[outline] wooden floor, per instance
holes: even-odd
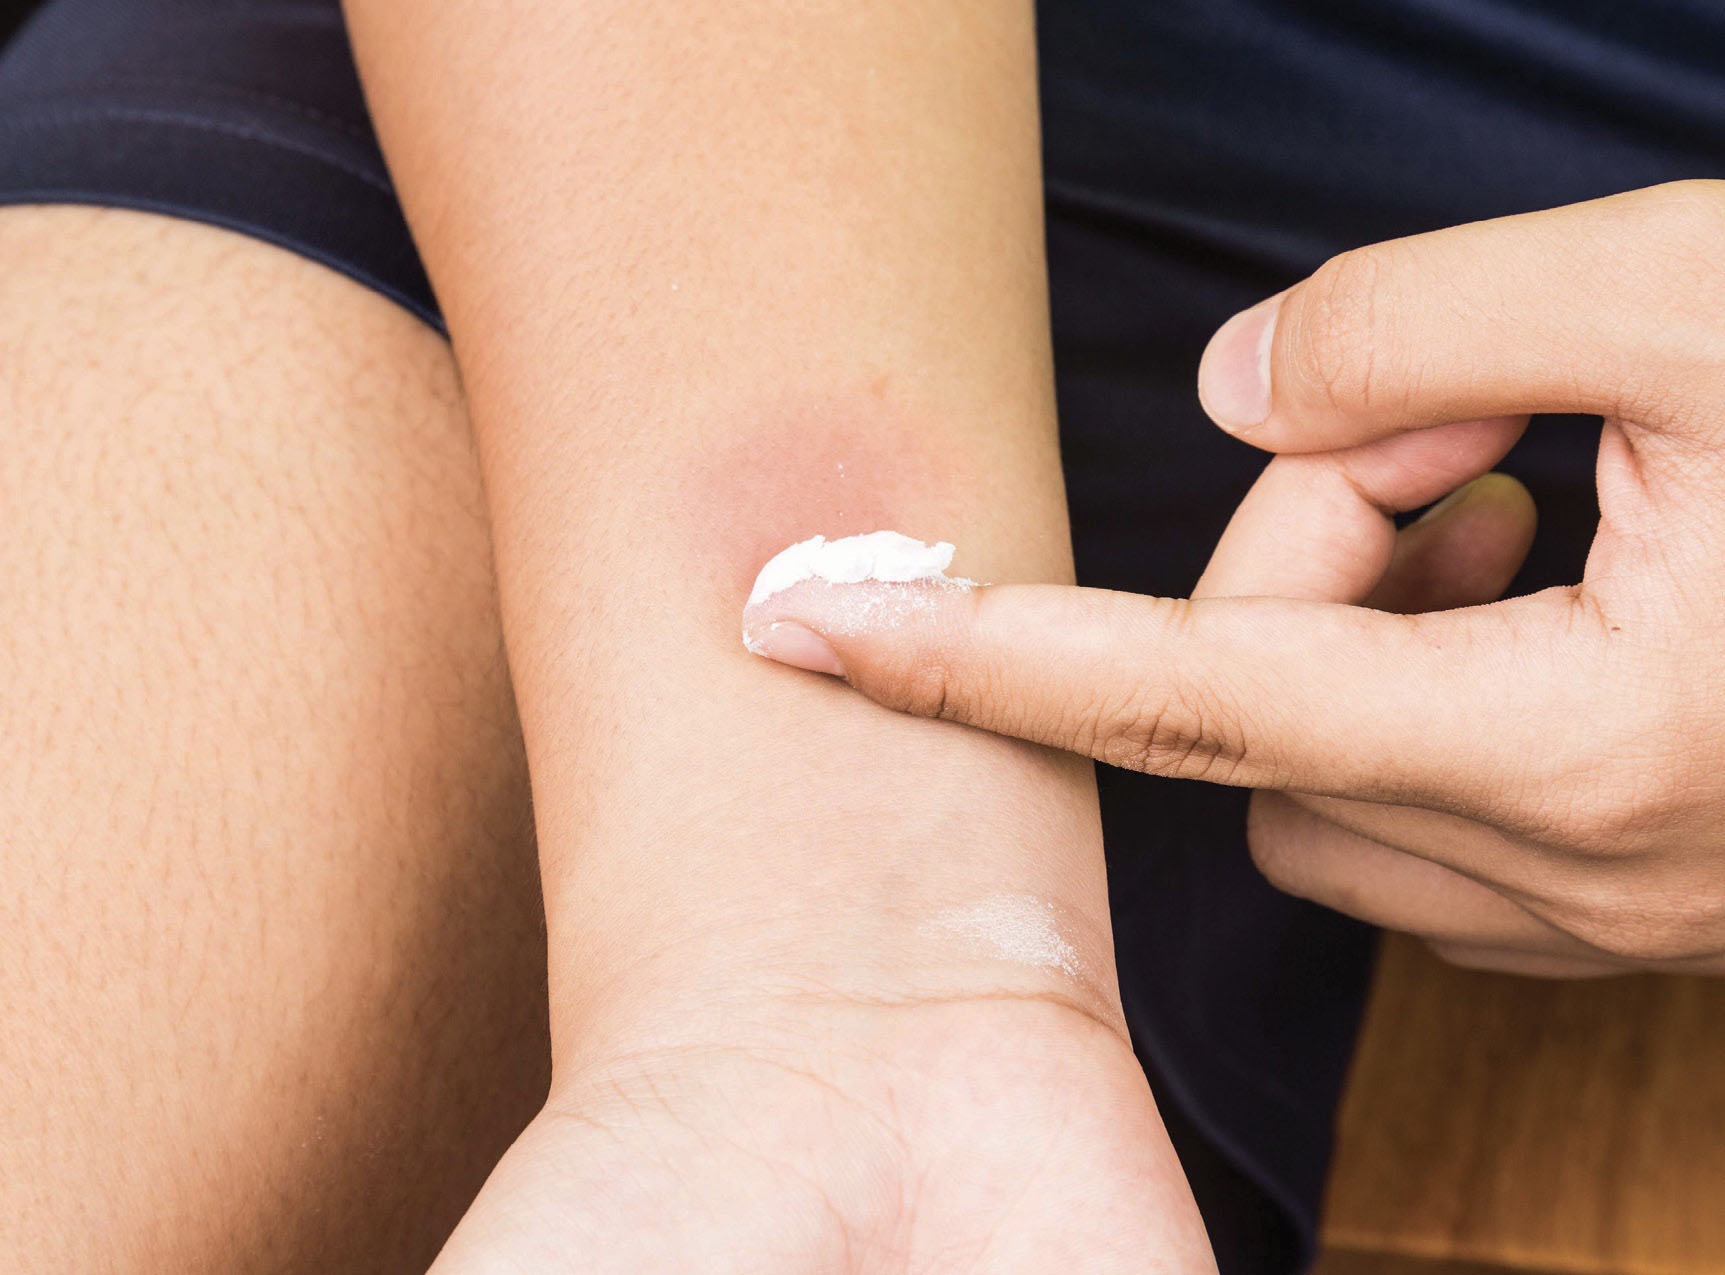
[[[1640,977],[1567,984],[1463,972],[1440,963],[1411,939],[1387,938],[1339,1125],[1339,1142],[1326,1213],[1324,1275],[1720,1275],[1725,1272],[1725,980]]]
[[[1457,1260],[1417,1258],[1380,1251],[1362,1251],[1333,1248],[1328,1250],[1313,1271],[1313,1275],[1525,1275],[1529,1272],[1545,1275],[1549,1269],[1509,1266],[1499,1263],[1480,1263]]]

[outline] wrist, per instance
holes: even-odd
[[[1125,1037],[1106,923],[1054,898],[1022,892],[994,892],[938,905],[874,906],[807,896],[746,922],[697,920],[683,933],[595,954],[551,928],[552,1034],[560,1070],[577,1054],[584,1057],[650,1049],[743,1047],[805,1031],[813,1016],[845,1007],[910,1008],[978,1002],[1040,1003],[1082,1015]],[[687,912],[668,909],[666,928],[678,927]]]
[[[616,792],[603,802],[584,802],[575,828],[541,819],[555,1039],[559,1045],[753,1031],[753,1016],[800,1003],[911,1003],[1015,996],[1067,1004],[1121,1032],[1092,765],[1086,761],[960,727],[892,715],[813,678],[745,658],[744,671],[816,699],[793,748],[763,722],[737,725],[725,750],[687,761],[673,796]]]

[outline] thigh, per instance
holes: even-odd
[[[525,768],[498,625],[482,496],[455,372],[445,342],[402,309],[331,271],[247,237],[150,214],[68,207],[0,209],[0,918],[0,1269],[29,1271],[422,1270],[495,1159],[537,1107],[547,1078],[543,946]]]

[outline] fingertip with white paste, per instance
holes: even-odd
[[[952,542],[927,543],[888,529],[834,540],[819,535],[790,546],[769,560],[759,573],[743,612],[743,646],[753,654],[800,668],[843,677],[843,664],[828,637],[851,637],[892,628],[930,610],[941,592],[976,588],[978,582],[946,574],[956,550]]]

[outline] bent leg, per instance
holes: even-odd
[[[524,762],[498,625],[481,492],[456,376],[444,341],[391,303],[304,259],[225,231],[138,213],[62,207],[0,210],[0,923],[0,1267],[10,1271],[423,1270],[498,1156],[541,1103],[548,1074],[542,929]]]

